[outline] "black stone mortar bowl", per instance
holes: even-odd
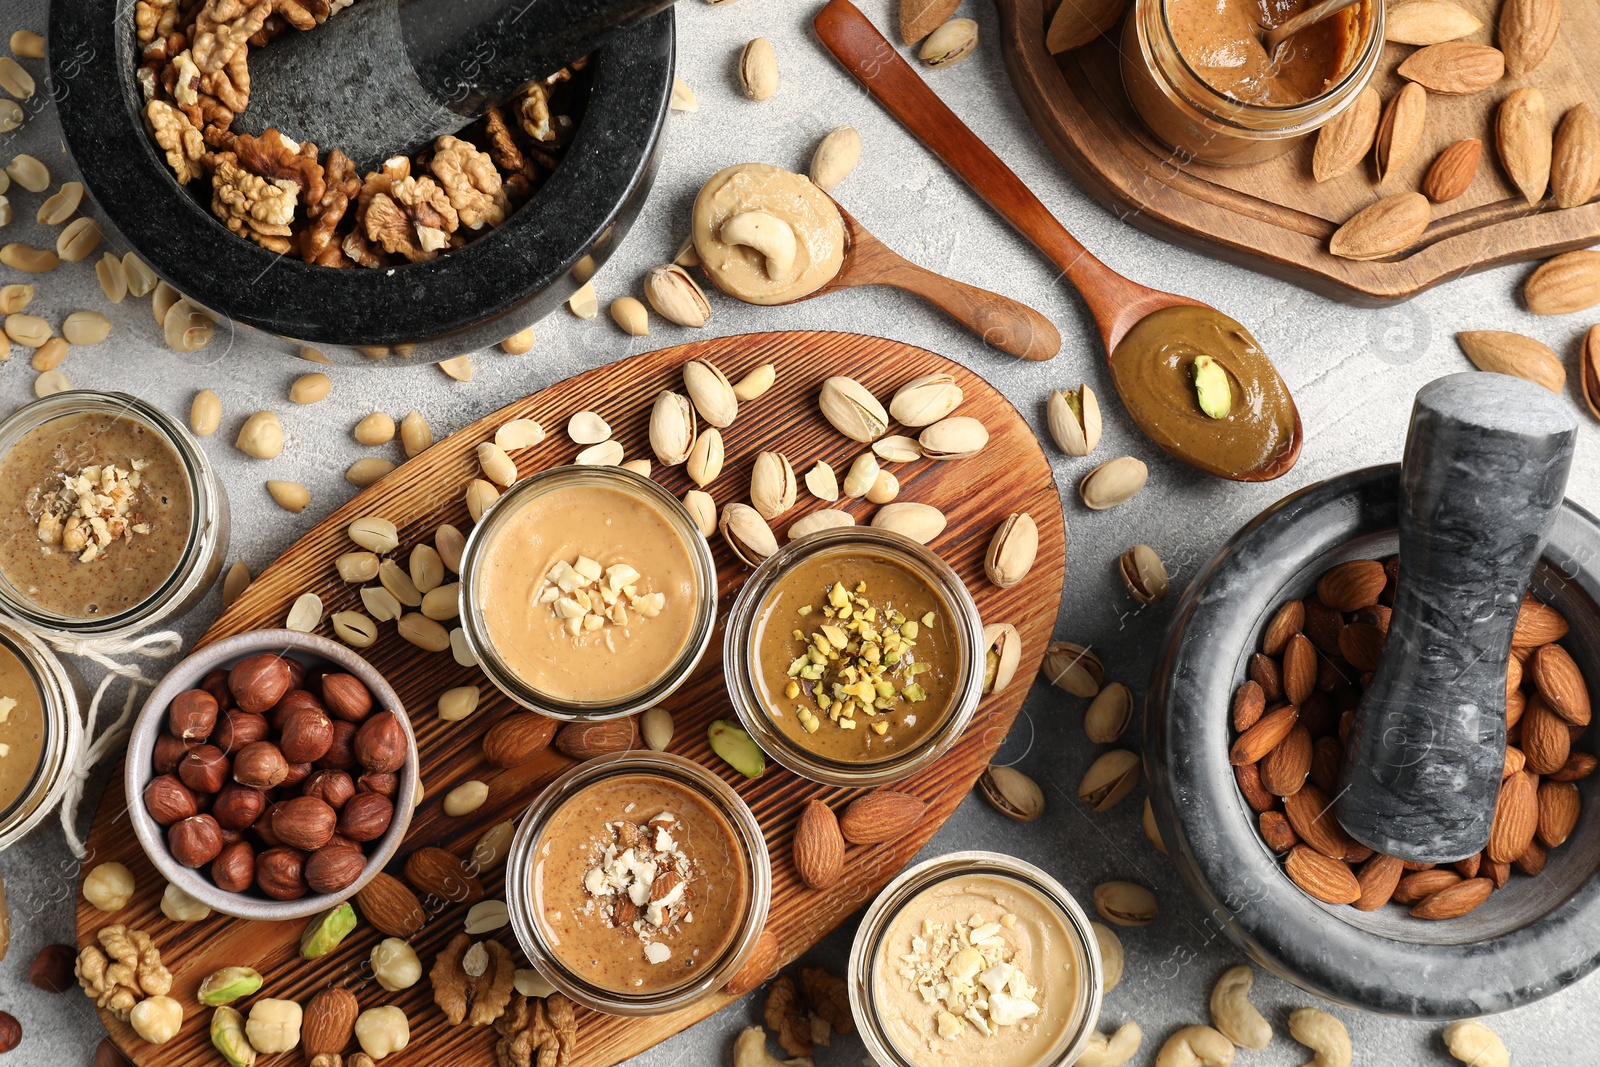
[[[131,4],[121,0],[78,0],[51,4],[49,35],[51,81],[67,143],[105,229],[114,229],[169,284],[219,317],[223,334],[230,320],[289,342],[314,346],[334,362],[402,364],[437,361],[494,344],[526,328],[565,301],[620,242],[646,199],[655,171],[655,151],[667,110],[674,66],[675,28],[670,8],[618,31],[593,57],[583,76],[591,81],[574,137],[558,169],[503,225],[459,250],[430,261],[383,269],[319,267],[273,253],[233,234],[210,212],[208,197],[180,186],[142,123],[142,98],[135,80],[137,48]],[[338,17],[360,17],[359,5]]]
[[[1257,818],[1240,793],[1229,758],[1231,701],[1273,611],[1286,600],[1309,595],[1324,570],[1349,559],[1383,559],[1398,551],[1399,464],[1359,470],[1302,489],[1274,505],[1242,528],[1202,570],[1179,603],[1147,692],[1144,758],[1154,813],[1168,853],[1213,920],[1253,961],[1303,989],[1352,1007],[1415,1018],[1454,1019],[1498,1012],[1539,999],[1577,981],[1600,962],[1600,775],[1579,782],[1584,810],[1578,826],[1536,878],[1513,873],[1507,885],[1462,918],[1435,921],[1415,918],[1395,903],[1370,912],[1318,902],[1293,884],[1258,833]],[[1568,618],[1572,630],[1562,641],[1592,686],[1600,679],[1600,521],[1568,500],[1559,511],[1530,590]],[[1596,751],[1592,731],[1573,747],[1575,751]]]

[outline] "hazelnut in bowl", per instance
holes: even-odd
[[[287,920],[316,914],[353,895],[393,857],[408,827],[419,774],[415,738],[399,697],[375,668],[343,645],[315,635],[285,629],[237,635],[206,646],[179,663],[151,692],[132,729],[124,772],[131,822],[141,845],[163,877],[215,911],[245,919]]]

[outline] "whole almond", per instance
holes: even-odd
[[[315,994],[305,1006],[301,1027],[300,1042],[308,1061],[324,1055],[340,1055],[345,1051],[353,1036],[355,1023],[360,1009],[355,995],[343,987],[331,986]]]
[[[1549,774],[1560,770],[1567,763],[1571,748],[1571,735],[1566,721],[1556,714],[1542,697],[1536,694],[1527,700],[1527,707],[1520,724],[1521,732],[1520,747],[1524,755],[1526,771],[1536,774]]]
[[[1413,905],[1437,892],[1458,884],[1463,880],[1461,875],[1452,869],[1440,868],[1433,868],[1405,874],[1399,881],[1392,898],[1397,903],[1408,906]]]
[[[1277,661],[1264,654],[1253,654],[1248,667],[1250,678],[1262,687],[1264,699],[1270,704],[1277,704],[1283,699],[1283,693],[1281,669]]]
[[[1312,761],[1313,745],[1311,735],[1304,725],[1297,724],[1278,745],[1260,761],[1259,770],[1263,786],[1275,795],[1286,796],[1298,792],[1306,782]]]
[[[811,888],[820,889],[831,885],[842,875],[845,844],[837,817],[827,805],[817,800],[810,800],[804,807],[797,826],[793,842],[793,855],[796,868],[803,882]]]
[[[1391,6],[1386,10],[1385,39],[1390,42],[1418,46],[1429,46],[1459,39],[1471,35],[1481,28],[1482,22],[1473,14],[1449,0],[1409,0],[1403,3]]]
[[[1375,142],[1375,162],[1378,181],[1381,183],[1409,160],[1420,143],[1425,126],[1427,99],[1427,91],[1416,83],[1408,81],[1386,104],[1378,127]]]
[[[1252,763],[1243,765],[1235,766],[1235,776],[1242,795],[1254,812],[1261,813],[1276,807],[1277,800],[1261,783],[1258,764]]]
[[[485,759],[493,765],[504,768],[520,766],[530,762],[548,747],[560,725],[558,721],[536,713],[529,712],[512,714],[494,725],[483,738],[482,747]]]
[[[1297,706],[1304,704],[1315,688],[1317,672],[1317,657],[1311,642],[1302,634],[1295,634],[1289,640],[1284,651],[1282,668],[1285,699]]]
[[[1558,208],[1569,208],[1588,203],[1600,187],[1600,122],[1587,102],[1576,105],[1567,112],[1557,130],[1554,138],[1551,183],[1554,200]]]
[[[1500,104],[1496,117],[1496,143],[1502,165],[1529,204],[1537,204],[1542,200],[1549,185],[1553,158],[1553,134],[1544,95],[1538,88],[1524,87],[1512,91]]]
[[[903,792],[882,789],[858,798],[848,805],[839,821],[839,828],[845,840],[854,844],[872,844],[896,839],[911,830],[925,816],[927,805],[921,799]]]
[[[1559,640],[1568,632],[1569,626],[1565,618],[1556,610],[1530,596],[1525,598],[1520,608],[1512,639],[1513,651],[1520,648],[1531,650]]]
[[[1413,245],[1421,238],[1431,219],[1431,208],[1428,198],[1417,192],[1403,192],[1384,197],[1362,210],[1340,227],[1330,238],[1329,251],[1333,255],[1352,260],[1375,260],[1394,255]]]
[[[1596,418],[1600,420],[1600,323],[1588,330],[1580,355],[1580,382],[1585,400],[1591,412]]]
[[[1306,617],[1306,610],[1304,602],[1300,600],[1291,600],[1282,605],[1274,614],[1264,632],[1262,639],[1262,652],[1269,656],[1281,655],[1290,637],[1304,628]]]
[[[1484,902],[1496,887],[1489,878],[1474,878],[1465,880],[1432,894],[1415,905],[1409,913],[1416,918],[1438,920],[1457,918],[1468,913]]]
[[[1471,185],[1478,171],[1482,153],[1482,143],[1477,137],[1455,141],[1445,148],[1435,160],[1425,176],[1422,191],[1433,203],[1445,203],[1463,195]]]
[[[1581,797],[1578,786],[1573,782],[1544,781],[1539,785],[1537,793],[1537,837],[1546,847],[1554,848],[1564,843],[1575,828],[1581,813]]]
[[[724,987],[724,992],[731,996],[741,996],[758,987],[776,974],[781,962],[781,947],[775,935],[769,930],[763,930],[746,961]]]
[[[427,847],[413,851],[404,864],[405,877],[418,891],[445,901],[458,904],[473,904],[483,899],[484,889],[478,878],[452,853],[438,847]]]
[[[1247,731],[1260,719],[1265,710],[1265,699],[1264,692],[1260,684],[1252,679],[1242,684],[1236,692],[1232,706],[1231,717],[1234,729],[1239,732]]]
[[[1425,47],[1412,54],[1397,68],[1401,77],[1416,82],[1432,92],[1448,95],[1470,95],[1488,88],[1501,80],[1505,73],[1505,57],[1499,50],[1488,46],[1451,41]]]
[[[917,43],[949,19],[958,8],[960,0],[901,0],[899,11],[899,28],[904,43],[909,46]]]
[[[1387,903],[1391,898],[1404,872],[1402,862],[1397,858],[1379,853],[1373,856],[1362,865],[1356,876],[1362,893],[1352,906],[1363,911],[1373,911]]]
[[[1312,169],[1315,182],[1325,182],[1355,168],[1372,148],[1378,128],[1382,106],[1378,92],[1370,86],[1362,90],[1351,105],[1320,129],[1313,156]]]
[[[1290,851],[1285,863],[1285,871],[1294,883],[1316,899],[1333,904],[1353,904],[1361,897],[1361,886],[1344,861],[1332,859],[1304,845],[1297,845]]]
[[[1542,62],[1556,39],[1561,17],[1561,0],[1503,0],[1498,23],[1498,41],[1504,53],[1508,73],[1514,78],[1521,78],[1535,70]]]
[[[1320,578],[1317,585],[1317,597],[1321,603],[1337,611],[1352,612],[1376,603],[1386,584],[1387,577],[1383,564],[1377,561],[1363,559],[1344,562],[1333,567]]]
[[[621,719],[585,722],[569,722],[555,734],[554,745],[559,751],[573,759],[583,761],[609,753],[629,750],[634,747],[637,739],[636,723],[633,716]]]
[[[1312,783],[1306,783],[1298,792],[1284,798],[1284,810],[1296,832],[1307,846],[1331,858],[1342,859],[1354,844],[1333,816],[1330,798]]]
[[[1489,860],[1508,864],[1520,856],[1533,838],[1537,828],[1538,808],[1534,777],[1526,773],[1518,773],[1505,779],[1502,783],[1492,823],[1490,837],[1485,852]]]
[[[361,914],[371,926],[387,936],[409,939],[418,933],[426,921],[426,915],[412,890],[396,878],[380,871],[356,895],[355,900]]]
[[[1458,343],[1468,357],[1480,370],[1517,376],[1543,386],[1559,394],[1564,388],[1566,373],[1561,361],[1549,347],[1534,339],[1505,331],[1464,331],[1456,335]]]
[[[1330,794],[1336,792],[1343,765],[1344,747],[1338,738],[1333,736],[1318,737],[1314,746],[1310,776],[1313,783]]]
[[[1089,43],[1117,26],[1127,5],[1127,0],[1074,0],[1074,2],[1060,4],[1050,22],[1046,37],[1046,48],[1052,54],[1058,54],[1078,48]]]
[[[1547,776],[1549,780],[1565,782],[1582,780],[1592,775],[1600,764],[1600,759],[1588,752],[1575,752],[1570,755],[1566,764],[1559,770]]]
[[[1580,250],[1559,255],[1541,265],[1528,279],[1524,287],[1524,298],[1529,311],[1543,315],[1560,315],[1583,310],[1600,303],[1600,251]]]
[[[1300,843],[1298,837],[1294,832],[1285,815],[1279,811],[1273,810],[1261,813],[1258,819],[1258,829],[1263,840],[1274,853],[1285,853]]]
[[[1292,706],[1285,706],[1266,714],[1236,740],[1230,752],[1230,762],[1236,766],[1257,763],[1288,736],[1298,720],[1298,710]]]

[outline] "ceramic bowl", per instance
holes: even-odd
[[[1145,760],[1153,807],[1166,848],[1207,913],[1255,962],[1306,990],[1354,1007],[1417,1018],[1454,1019],[1503,1011],[1553,993],[1600,966],[1600,775],[1579,782],[1585,809],[1577,828],[1536,878],[1517,874],[1475,911],[1444,922],[1417,919],[1395,904],[1370,912],[1319,903],[1293,885],[1258,834],[1255,815],[1240,795],[1228,757],[1231,739],[1228,709],[1269,616],[1284,600],[1307,595],[1325,569],[1349,559],[1386,557],[1398,551],[1399,466],[1389,465],[1354,472],[1307,487],[1277,503],[1240,530],[1196,578],[1177,607],[1147,694]],[[1600,521],[1568,501],[1556,520],[1530,589],[1570,620],[1571,631],[1563,641],[1593,687],[1600,679]],[[1592,731],[1575,748],[1595,751]]]
[[[419,772],[416,739],[401,700],[381,674],[364,659],[337,642],[316,635],[287,630],[264,630],[233,636],[202,647],[180,662],[153,688],[136,719],[130,735],[124,773],[129,819],[141,846],[164,878],[219,913],[245,919],[275,921],[303,918],[328,909],[353,896],[394,857],[409,827]],[[384,835],[366,846],[367,864],[362,874],[351,886],[335,894],[309,894],[293,901],[278,901],[253,892],[235,893],[222,890],[212,882],[206,868],[191,869],[174,862],[167,845],[166,832],[148,813],[141,799],[145,785],[153,778],[152,755],[156,739],[165,730],[167,709],[177,694],[198,687],[205,675],[214,669],[226,669],[248,656],[266,652],[288,655],[312,667],[328,665],[357,677],[373,695],[375,709],[393,710],[410,742],[405,766],[400,771],[392,821]]]

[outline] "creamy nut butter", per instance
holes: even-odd
[[[33,674],[14,651],[0,641],[0,819],[4,819],[32,784],[44,759],[44,748],[47,731],[42,700]]]
[[[1348,67],[1352,36],[1357,24],[1353,17],[1330,17],[1294,35],[1284,43],[1274,62],[1258,35],[1260,30],[1279,26],[1318,0],[1167,0],[1167,18],[1180,54],[1201,77],[1216,90],[1245,103],[1278,106],[1300,103],[1323,92]]]
[[[816,291],[836,277],[842,263],[846,241],[843,221],[832,199],[806,177],[766,164],[748,163],[724,169],[711,177],[699,192],[693,207],[692,236],[700,260],[720,290],[749,303],[771,305],[797,300]],[[767,226],[788,229],[792,260],[782,263],[750,244],[740,243],[726,226],[736,216],[763,213],[772,220]]]

